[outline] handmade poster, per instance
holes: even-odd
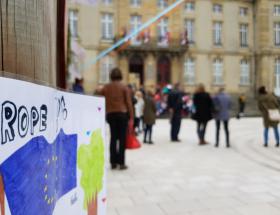
[[[0,77],[0,112],[1,116],[0,127],[0,215],[60,215],[64,214],[71,215],[106,215],[106,184],[105,161],[106,152],[105,139],[105,103],[103,98],[91,97],[63,92],[50,88],[25,82]]]

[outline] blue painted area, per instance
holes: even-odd
[[[88,137],[89,136],[91,135],[91,131],[87,131],[86,133]]]
[[[43,136],[36,137],[32,139],[0,165],[0,171],[3,178],[5,190],[10,210],[12,215],[52,215],[56,202],[64,195],[77,186],[77,174],[76,170],[77,162],[77,135],[67,135],[61,130],[54,142],[50,145]]]

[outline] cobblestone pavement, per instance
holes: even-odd
[[[232,148],[226,149],[223,141],[218,149],[214,147],[214,139],[215,129],[213,121],[208,127],[207,139],[211,144],[204,146],[198,146],[195,130],[195,122],[188,120],[183,120],[180,136],[182,143],[170,143],[169,138],[169,125],[168,120],[158,120],[154,132],[155,145],[145,145],[140,149],[127,152],[127,163],[130,169],[124,172],[108,170],[108,215],[280,215],[280,149],[274,147],[274,142],[271,130],[271,146],[265,149],[262,145],[262,120],[257,118],[237,120],[233,119],[230,124]],[[224,135],[220,138],[224,141]]]

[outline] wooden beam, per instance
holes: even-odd
[[[66,4],[66,0],[60,0],[58,1],[57,2],[57,63],[57,87],[64,89],[66,89],[66,56],[65,49],[66,51],[65,42],[66,38],[65,37],[65,24]]]

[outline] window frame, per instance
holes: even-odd
[[[103,59],[102,60],[100,64],[100,68],[99,83],[102,84],[106,84],[110,82],[110,73],[112,69],[113,69],[115,65],[114,60],[111,56],[107,56]]]
[[[113,40],[114,36],[114,15],[113,13],[109,13],[105,12],[107,13],[102,13],[101,18],[101,34],[102,34],[101,36],[102,40]],[[110,23],[111,25],[111,36],[110,33]],[[111,20],[108,18],[111,17]],[[105,36],[104,34],[105,31]],[[104,30],[103,28],[104,26]]]
[[[214,3],[212,9],[213,13],[215,14],[219,14],[219,15],[223,13],[223,5],[222,4]]]
[[[213,84],[216,85],[223,85],[224,83],[224,69],[223,60],[220,58],[215,58],[213,61]],[[219,61],[219,65],[218,63]]]
[[[142,3],[142,0],[130,0],[130,6],[136,8],[137,8],[141,7]]]
[[[186,18],[184,21],[184,27],[187,32],[187,37],[189,45],[190,44],[194,44],[195,42],[195,21],[194,19],[190,19]],[[190,30],[191,28],[191,32]]]
[[[136,30],[137,29],[139,29],[142,25],[142,16],[140,15],[135,15],[135,14],[130,16],[130,31],[132,32]],[[138,39],[138,35],[134,37],[131,40],[131,44],[134,45],[141,45],[142,43],[142,41]],[[133,18],[136,18],[134,21]]]
[[[195,59],[190,57],[186,57],[188,58],[185,58],[184,67],[184,83],[185,83],[189,85],[193,85],[195,84],[196,70],[196,66]]]
[[[169,4],[168,0],[157,0],[157,7],[161,9],[163,9],[167,8]]]
[[[274,33],[274,46],[276,47],[280,47],[280,21],[276,22],[274,22],[274,31],[273,29]]]
[[[278,5],[274,5],[273,11],[273,15],[276,16],[280,16],[280,4],[276,4]]]
[[[241,23],[239,26],[239,33],[240,47],[243,48],[247,48],[249,45],[249,24],[247,23]]]
[[[242,17],[247,17],[249,12],[249,8],[247,7],[240,7],[239,10],[239,15]]]
[[[213,42],[214,46],[218,47],[222,47],[223,45],[223,22],[221,21],[214,21],[213,24]]]
[[[71,37],[76,39],[77,38],[79,37],[78,32],[78,27],[79,15],[79,11],[74,9],[70,9],[69,12],[69,25],[71,36]]]
[[[241,59],[240,62],[240,85],[245,86],[251,85],[250,84],[250,62],[246,59]]]
[[[186,2],[185,5],[185,11],[188,12],[194,12],[195,10],[195,2],[193,1],[189,1],[191,2]]]

